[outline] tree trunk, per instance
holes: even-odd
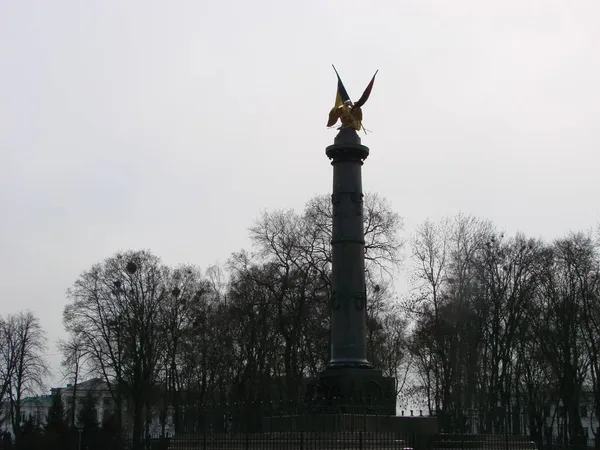
[[[78,365],[75,370],[75,375],[73,385],[73,393],[71,405],[71,426],[75,428],[76,412],[76,396],[77,392],[78,374],[79,370]]]
[[[142,408],[143,402],[137,394],[133,401],[134,405],[133,412],[133,429],[132,450],[142,450],[142,440],[141,440],[143,429],[142,412]]]

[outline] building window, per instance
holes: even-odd
[[[102,415],[102,420],[103,422],[107,422],[110,418],[111,412],[111,403],[109,398],[105,397],[103,400]]]

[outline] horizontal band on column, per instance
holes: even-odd
[[[369,153],[368,147],[358,144],[335,144],[327,147],[326,149],[326,153],[329,159],[332,160],[331,165],[335,164],[339,162],[355,162],[362,165],[363,161],[368,157]]]
[[[359,239],[341,238],[343,239],[339,239],[333,240],[331,241],[331,245],[337,244],[340,243],[354,243],[358,244],[365,245],[365,243],[364,239]]]
[[[363,193],[355,191],[334,191],[332,195],[332,196],[341,195],[359,195],[362,197],[364,197]]]

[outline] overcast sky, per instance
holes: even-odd
[[[1,0],[0,5],[0,297],[2,315],[31,308],[49,333],[49,355],[56,362],[55,342],[61,334],[65,291],[83,270],[121,249],[150,249],[168,264],[193,263],[203,267],[226,260],[230,253],[249,246],[247,229],[262,208],[301,208],[312,195],[330,192],[332,170],[324,151],[337,132],[325,128],[328,110],[334,105],[336,79],[330,64],[335,63],[352,98],[357,100],[376,69],[380,70],[370,99],[363,109],[365,126],[373,132],[362,139],[372,152],[363,169],[364,190],[384,194],[405,220],[407,237],[416,223],[462,212],[493,220],[503,230],[552,239],[573,230],[586,230],[600,223],[598,174],[600,169],[600,3],[596,0],[427,1],[423,0],[184,1],[168,0]]]

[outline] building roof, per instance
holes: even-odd
[[[21,406],[42,407],[50,407],[52,403],[52,395],[42,395],[40,396],[26,397],[21,400]],[[10,406],[10,400],[2,400],[2,406],[6,408]]]
[[[100,378],[93,378],[76,384],[75,386],[69,385],[65,388],[60,388],[61,393],[69,393],[75,390],[80,391],[103,391],[108,390],[108,386],[106,382]]]
[[[52,396],[50,395],[41,395],[43,396],[28,397],[23,399],[22,402],[22,406],[28,405],[37,406],[41,406],[50,407],[52,403]]]

